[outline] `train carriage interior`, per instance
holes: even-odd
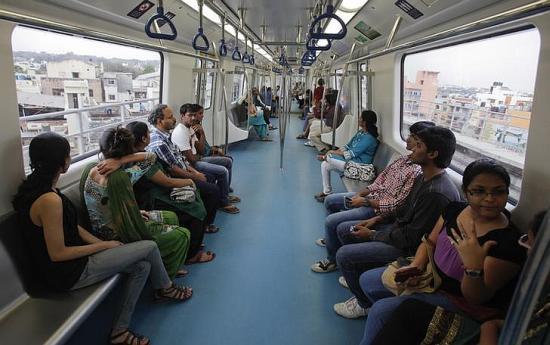
[[[0,0],[0,158],[0,344],[15,344],[495,344],[550,344],[550,215],[550,160],[548,156],[550,115],[550,6],[547,0]]]

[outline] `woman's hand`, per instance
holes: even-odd
[[[465,269],[478,270],[483,270],[485,259],[491,247],[498,243],[495,241],[487,241],[481,247],[478,241],[475,226],[475,222],[472,218],[471,222],[471,226],[469,230],[464,227],[460,221],[458,221],[459,231],[451,227],[452,236],[448,236],[451,243],[457,250],[462,260]]]
[[[150,215],[147,211],[143,210],[140,210],[140,213],[143,219],[146,221],[150,220]]]
[[[105,241],[101,242],[104,247],[105,250],[115,248],[123,245],[123,243],[119,241],[114,241],[115,240],[111,241]]]
[[[120,159],[110,158],[102,161],[98,163],[97,168],[97,170],[99,174],[108,176],[109,175],[120,168],[122,165]]]

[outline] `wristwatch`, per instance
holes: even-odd
[[[481,270],[471,269],[464,269],[464,274],[472,278],[479,278],[483,277],[484,270],[483,272],[482,268]]]

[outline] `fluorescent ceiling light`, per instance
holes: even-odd
[[[341,31],[341,27],[340,23],[333,19],[331,19],[328,24],[324,32],[325,33],[337,34]],[[346,24],[351,20],[356,13],[357,12],[351,13],[345,12],[338,10],[337,9],[336,13],[344,22]]]
[[[225,31],[230,34],[234,36],[236,35],[236,32],[234,27],[230,24],[226,23],[225,26]]]
[[[203,5],[203,16],[205,17],[216,24],[221,26],[221,20],[219,16],[209,7],[207,5]],[[180,0],[183,2],[187,5],[193,9],[198,12],[199,8],[197,0]]]
[[[342,11],[351,12],[356,12],[360,10],[368,1],[369,0],[342,0],[342,1],[338,8],[342,10]]]

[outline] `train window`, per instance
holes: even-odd
[[[334,88],[338,90],[342,89],[341,88],[341,83],[343,71],[344,70],[340,68],[335,70],[334,83]]]
[[[363,110],[367,110],[368,108],[368,104],[367,83],[367,76],[362,74],[360,79],[361,85],[361,94],[360,92],[361,100],[361,109]],[[367,70],[367,64],[363,62],[360,66],[360,72],[366,72]]]
[[[414,122],[420,120],[430,120],[453,131],[457,139],[457,148],[450,167],[461,174],[471,161],[485,157],[489,157],[497,160],[506,167],[513,178],[510,193],[510,202],[516,203],[519,198],[524,165],[525,151],[527,142],[540,45],[540,34],[534,27],[458,44],[405,55],[402,60],[401,117],[401,135],[405,138],[409,126]]]
[[[26,172],[30,172],[28,156],[28,146],[32,138],[40,133],[53,131],[65,136],[70,142],[72,160],[76,161],[97,152],[99,146],[98,141],[105,128],[122,124],[135,120],[145,121],[152,108],[159,103],[161,88],[162,59],[160,53],[131,47],[18,26],[14,30],[12,38],[12,46],[22,142]]]
[[[204,105],[204,109],[209,109],[212,105],[212,93],[215,86],[215,73],[213,72],[207,72],[207,76],[205,81],[204,90],[204,99],[202,103]],[[207,61],[205,65],[206,65],[206,68],[214,68],[214,63],[210,61]]]

